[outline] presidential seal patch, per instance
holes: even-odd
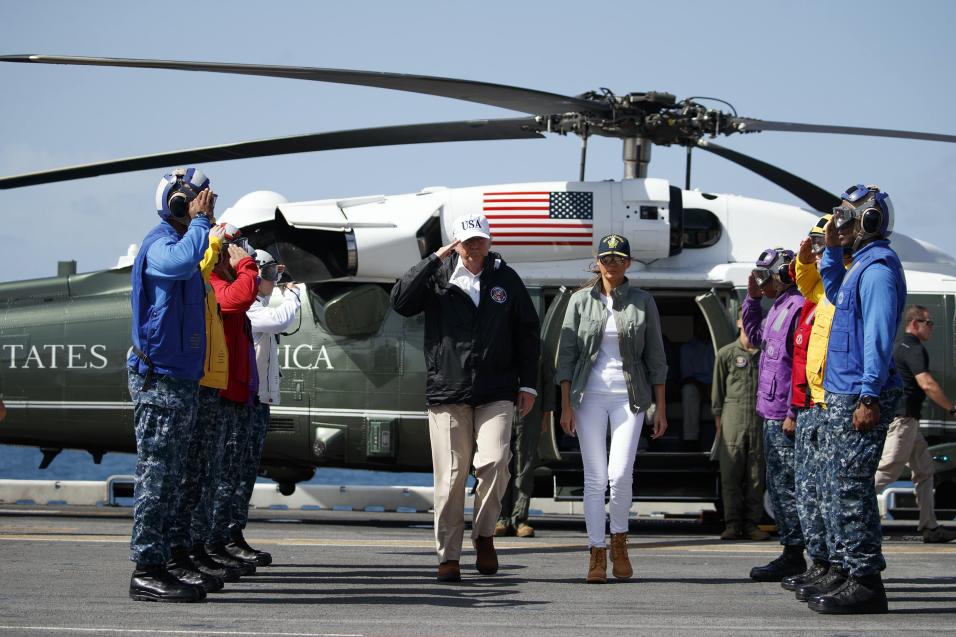
[[[502,304],[507,301],[507,293],[504,288],[498,286],[494,286],[490,291],[490,295],[491,299],[498,303]]]
[[[748,361],[746,357],[742,355],[739,355],[734,358],[734,363],[737,368],[743,368],[748,365]]]

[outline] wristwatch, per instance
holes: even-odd
[[[859,401],[862,404],[868,407],[878,403],[878,397],[867,395],[861,395]]]
[[[956,415],[956,405],[955,405],[949,409],[948,412],[951,415]]]
[[[209,215],[206,211],[201,211],[197,213],[196,214],[195,218],[204,218],[208,220],[209,219]]]

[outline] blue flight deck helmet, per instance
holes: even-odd
[[[868,239],[878,237],[887,238],[892,234],[894,219],[894,208],[888,193],[883,192],[875,185],[856,184],[848,188],[841,196],[842,202],[840,206],[833,208],[833,221],[838,230],[856,219],[861,221],[860,239]]]
[[[156,208],[159,215],[163,220],[167,221],[171,219],[179,221],[187,221],[189,203],[204,189],[209,187],[211,181],[199,168],[179,168],[163,176],[157,188],[156,195]]]

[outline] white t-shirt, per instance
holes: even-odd
[[[623,370],[623,363],[620,352],[618,331],[612,308],[613,300],[612,296],[602,296],[606,307],[606,323],[600,347],[595,361],[591,369],[586,391],[601,393],[627,393],[627,388]]]

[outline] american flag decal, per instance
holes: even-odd
[[[519,192],[483,192],[483,212],[488,220],[495,245],[526,246],[591,246],[593,238],[593,192],[568,192],[523,191]]]

